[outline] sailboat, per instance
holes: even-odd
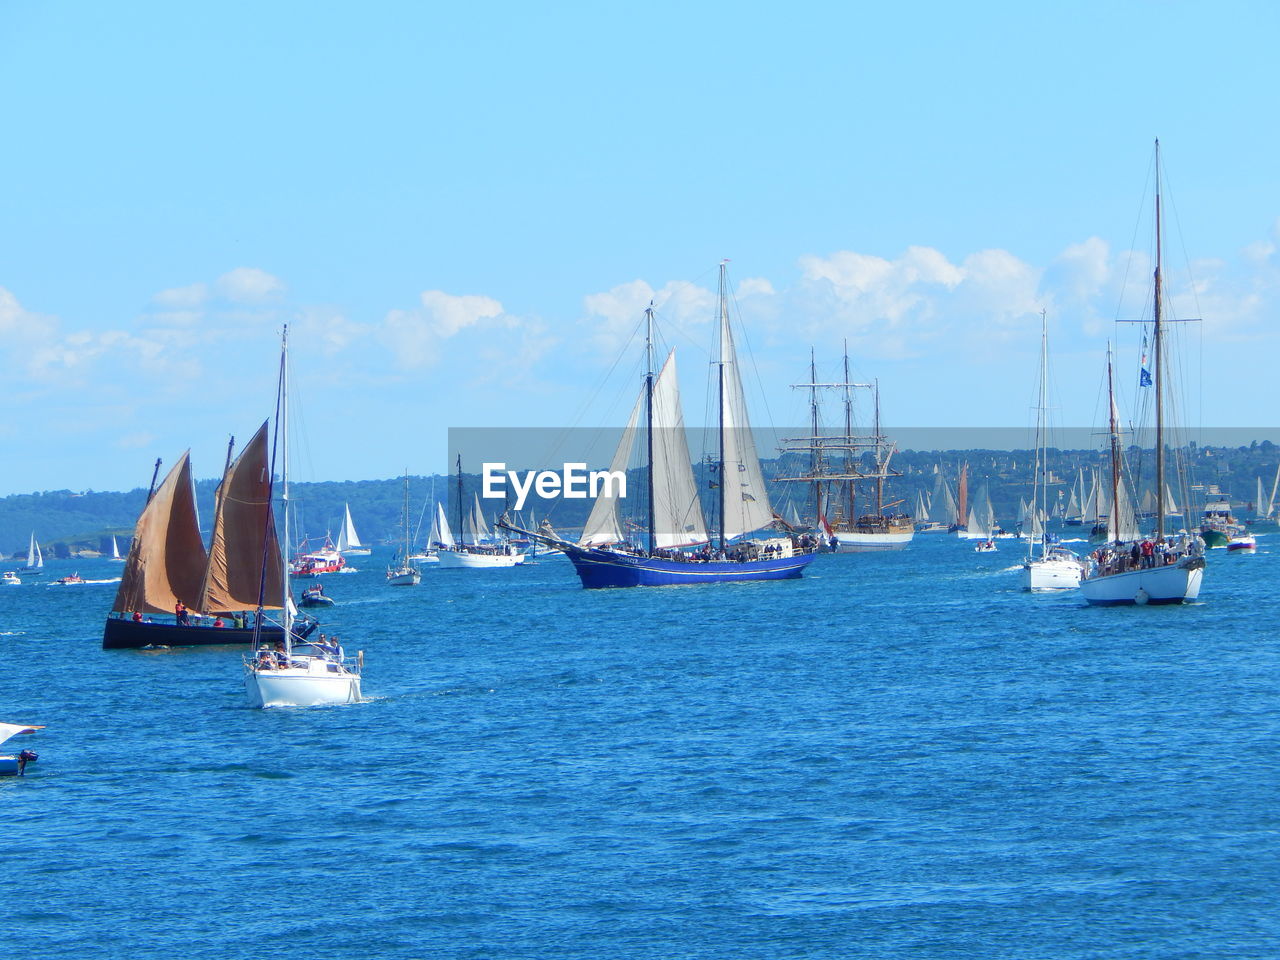
[[[628,542],[618,515],[618,497],[607,492],[597,497],[579,541],[571,542],[544,532],[522,531],[504,522],[503,526],[565,551],[585,588],[657,586],[798,578],[813,558],[816,539],[807,535],[748,540],[744,536],[772,524],[773,516],[750,429],[729,319],[725,265],[721,262],[719,276],[719,325],[717,454],[711,466],[715,493],[716,543],[711,545],[691,464],[677,384],[674,349],[655,375],[653,359],[653,309],[646,310],[646,372],[643,386],[611,464],[611,471],[626,470],[643,415],[646,520],[643,543]]]
[[[350,663],[337,637],[309,641],[309,631],[296,630],[295,611],[288,579],[285,575],[286,557],[281,545],[290,543],[290,521],[288,471],[288,326],[283,329],[277,405],[277,422],[281,467],[282,536],[277,542],[271,504],[273,470],[264,470],[260,476],[266,485],[265,507],[258,507],[268,537],[261,552],[256,628],[251,652],[243,661],[243,678],[250,706],[256,708],[354,703],[360,701],[363,651]],[[280,609],[279,639],[272,639],[264,629],[267,609]],[[268,607],[267,602],[275,600],[278,606]],[[219,502],[220,511],[228,497]],[[265,423],[262,432],[265,441]]]
[[[27,575],[32,576],[42,575],[44,562],[41,550],[33,531],[31,534],[27,556],[26,564],[22,571]]]
[[[843,361],[844,382],[818,384],[814,355],[811,349],[810,383],[795,385],[809,390],[812,436],[789,441],[791,450],[808,452],[810,469],[802,476],[777,478],[776,482],[802,481],[813,485],[815,513],[834,549],[844,553],[905,548],[916,533],[913,518],[899,511],[888,513],[904,501],[884,502],[884,484],[888,477],[901,475],[890,469],[890,461],[896,449],[881,432],[878,380],[873,385],[850,382],[849,361],[846,345]],[[833,435],[821,429],[818,388],[842,389],[844,411],[843,432]],[[854,432],[852,391],[857,387],[874,391],[874,410],[873,433],[869,436],[856,436]],[[875,511],[859,516],[856,506],[856,483],[875,480]],[[867,471],[860,468],[861,451],[868,448],[873,451],[873,470]]]
[[[359,538],[354,525],[348,503],[344,505],[344,519],[339,534],[336,546],[337,552],[345,556],[370,555],[371,549],[363,545]]]
[[[403,541],[386,572],[386,584],[393,586],[418,586],[421,580],[421,573],[409,560],[410,553],[409,544],[409,480],[407,474],[404,478],[404,489],[402,521]]]
[[[1042,332],[1032,501],[1028,509],[1027,537],[1028,551],[1022,566],[1021,581],[1023,590],[1034,592],[1077,588],[1084,568],[1078,557],[1068,549],[1056,543],[1047,530],[1049,473],[1048,458],[1048,353],[1047,312],[1042,311]]]
[[[119,552],[117,538],[113,535],[111,538],[111,554],[108,559],[113,562],[118,562],[123,563],[124,559]]]
[[[957,506],[948,483],[939,465],[936,469],[936,479],[933,491],[929,498],[928,514],[916,512],[916,534],[947,533],[956,522]]]
[[[490,569],[514,567],[524,562],[524,554],[508,541],[483,542],[489,532],[480,507],[478,495],[473,495],[473,507],[464,513],[463,477],[460,454],[457,459],[456,493],[455,498],[459,536],[455,541],[442,506],[438,505],[437,527],[440,539],[434,543],[441,568]]]
[[[1081,593],[1091,605],[1180,603],[1197,599],[1201,587],[1205,565],[1202,540],[1196,536],[1166,537],[1164,527],[1166,516],[1165,495],[1164,380],[1165,374],[1163,317],[1160,153],[1158,139],[1155,148],[1155,231],[1156,261],[1153,282],[1152,340],[1155,398],[1155,487],[1157,494],[1154,541],[1138,541],[1134,519],[1132,531],[1125,529],[1130,511],[1121,509],[1127,503],[1121,479],[1121,449],[1110,352],[1107,364],[1110,422],[1111,482],[1111,508],[1108,515],[1109,545],[1096,552],[1080,584]]]
[[[283,593],[283,568],[263,559],[279,553],[270,507],[270,471],[266,422],[229,465],[215,495],[215,520],[211,545],[207,553],[199,529],[189,452],[184,452],[158,488],[155,483],[161,462],[157,460],[148,499],[136,525],[112,611],[104,626],[103,649],[251,643],[255,638],[254,614],[249,611],[281,609]],[[280,641],[284,635],[279,627],[262,623],[259,628],[261,636]],[[307,619],[297,627],[306,633],[315,628],[315,622]],[[265,574],[269,574],[265,594],[261,585]],[[166,615],[163,621],[154,620],[154,615]]]
[[[1271,487],[1270,496],[1264,498],[1264,490],[1262,476],[1257,477],[1257,490],[1255,504],[1255,518],[1246,522],[1250,527],[1261,529],[1275,528],[1278,524],[1276,495],[1280,486],[1280,466],[1279,464]]]

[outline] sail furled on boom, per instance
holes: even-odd
[[[117,612],[172,613],[178,601],[196,609],[206,564],[206,553],[200,533],[188,450],[185,451],[167,475],[139,516],[113,608]]]

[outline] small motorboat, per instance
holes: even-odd
[[[25,768],[28,763],[38,761],[38,754],[31,750],[23,749],[16,754],[10,755],[0,755],[0,776],[25,775]],[[0,723],[0,744],[4,743],[12,737],[22,734],[29,734],[40,729],[44,729],[43,725],[24,725]]]
[[[54,581],[55,584],[65,585],[72,584],[82,584],[86,582],[77,572],[64,577],[59,578]]]
[[[7,571],[0,574],[0,585],[11,586],[19,586],[22,582],[19,576],[14,571]]]
[[[1230,536],[1226,543],[1226,547],[1229,552],[1251,550],[1255,550],[1257,546],[1256,537],[1250,534]]]
[[[974,547],[974,551],[979,553],[994,552],[998,551],[994,539],[987,539],[982,541],[981,541]]]
[[[324,589],[322,585],[318,584],[304,589],[301,594],[300,605],[306,607],[327,607],[335,605],[335,601],[330,597],[324,594]]]

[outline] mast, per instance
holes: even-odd
[[[1031,530],[1035,530],[1039,522],[1039,513],[1043,512],[1047,519],[1047,503],[1048,495],[1046,422],[1047,418],[1047,311],[1042,308],[1042,330],[1040,382],[1038,394],[1036,458],[1034,480],[1038,485],[1038,491],[1033,490],[1032,517]],[[1041,529],[1039,538],[1042,558],[1046,555],[1046,530]],[[1034,555],[1034,544],[1028,531],[1029,554]]]
[[[654,376],[653,367],[653,306],[652,301],[646,311],[646,377],[645,382],[647,467],[646,472],[648,552],[652,556],[655,546],[655,535],[656,515],[654,499],[655,486],[654,481],[654,445],[653,412]]]
[[[457,494],[458,536],[459,545],[465,546],[465,528],[463,524],[463,482],[460,452],[457,456],[457,478],[456,482]]]
[[[149,504],[155,492],[158,473],[161,466],[161,458],[157,458],[154,466],[152,479],[150,485],[146,501]],[[1278,468],[1278,478],[1280,478],[1280,468]],[[34,544],[34,532],[31,537]],[[27,561],[30,562],[30,555]]]
[[[288,326],[286,322],[282,338],[280,402],[281,408],[281,478],[283,521],[282,560],[284,566],[284,595],[282,599],[282,615],[286,653],[291,652],[293,617],[290,584],[288,570],[288,552],[291,544],[290,533],[289,486],[288,478],[289,448],[288,376],[287,355]]]
[[[1110,514],[1117,545],[1121,542],[1119,490],[1120,484],[1120,449],[1118,413],[1115,401],[1111,349],[1108,342],[1107,361],[1107,368],[1109,403],[1109,422],[1111,465],[1111,505]]]
[[[1159,142],[1158,137],[1155,142],[1155,225],[1156,263],[1154,277],[1153,315],[1154,323],[1153,343],[1154,357],[1154,379],[1156,394],[1156,483],[1157,489],[1156,542],[1164,541],[1164,469],[1162,351],[1162,276],[1161,179]]]
[[[403,516],[403,560],[405,567],[409,566],[409,557],[410,553],[409,546],[408,515],[409,499],[409,480],[406,465],[404,481]]]
[[[719,447],[717,472],[719,477],[718,492],[719,540],[720,551],[724,552],[726,545],[726,492],[725,457],[726,443],[724,409],[725,403],[724,352],[723,332],[728,323],[726,285],[726,261],[721,261],[719,269],[719,297],[721,328],[721,355],[718,365],[718,425]]]
[[[880,408],[878,384],[878,378],[876,378],[873,385],[874,395],[874,414],[875,456],[877,468],[876,487],[876,514],[882,514],[882,507],[884,476],[884,470],[881,429],[880,422]]]
[[[853,456],[854,452],[853,413],[853,405],[846,338],[843,342],[844,440],[847,445],[845,449],[845,474],[852,476],[854,469]],[[857,521],[855,505],[855,483],[849,479],[846,483],[848,502],[848,512],[847,517],[848,529],[852,530]]]
[[[822,484],[819,478],[822,472],[822,465],[820,442],[820,424],[817,389],[815,349],[811,346],[810,382],[809,386],[810,396],[812,439],[812,448],[810,452],[810,471],[813,478],[814,514],[815,527],[819,525],[822,512]]]

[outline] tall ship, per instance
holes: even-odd
[[[881,431],[879,384],[851,382],[847,344],[843,358],[843,381],[825,384],[817,381],[816,358],[811,349],[810,382],[794,386],[809,390],[810,436],[788,439],[788,450],[808,455],[808,470],[802,475],[777,478],[778,482],[798,482],[810,484],[815,518],[834,548],[843,553],[901,549],[911,542],[916,530],[914,517],[898,509],[904,501],[885,502],[886,480],[902,475],[890,467],[896,448]],[[841,428],[834,431],[824,428],[821,417],[820,389],[841,390],[843,413]],[[853,390],[868,389],[873,395],[873,426],[870,435],[859,435],[855,432]],[[856,487],[861,483],[873,484],[873,500],[864,507],[859,504]],[[869,468],[865,467],[867,455],[872,459]]]
[[[236,459],[228,465],[216,493],[213,536],[207,552],[200,533],[189,453],[185,451],[157,488],[155,481],[160,465],[158,459],[147,501],[137,522],[111,612],[105,623],[102,644],[104,649],[251,643],[259,610],[277,611],[284,607],[284,571],[270,499],[270,465],[268,455],[267,426],[265,422]],[[280,626],[263,623],[260,633],[275,640],[283,638]],[[304,618],[297,629],[309,632],[315,622]]]
[[[612,461],[611,472],[626,471],[637,439],[642,438],[645,513],[640,530],[623,529],[616,491],[601,490],[577,543],[546,532],[521,530],[504,519],[500,526],[565,552],[585,588],[656,586],[790,579],[801,576],[813,557],[814,539],[806,536],[750,537],[775,522],[748,421],[745,400],[729,318],[725,264],[721,262],[719,276],[719,351],[716,366],[716,451],[710,465],[714,492],[713,531],[709,533],[694,475],[678,390],[674,348],[659,371],[654,370],[653,309],[645,311],[645,381]]]
[[[478,495],[473,495],[473,503],[470,510],[464,510],[463,475],[460,454],[457,459],[456,491],[455,496],[459,533],[455,540],[442,506],[437,504],[436,533],[439,539],[432,542],[441,568],[486,569],[508,568],[520,565],[526,560],[523,551],[506,537],[492,538],[480,506]]]
[[[1175,604],[1196,600],[1200,592],[1205,565],[1202,542],[1198,536],[1166,536],[1164,395],[1166,371],[1162,263],[1160,154],[1157,139],[1155,155],[1155,268],[1153,277],[1152,318],[1153,381],[1155,394],[1155,467],[1154,488],[1157,492],[1154,537],[1139,538],[1136,519],[1123,483],[1119,417],[1115,401],[1113,372],[1110,351],[1107,360],[1107,378],[1109,402],[1110,502],[1106,545],[1095,552],[1080,584],[1081,595],[1092,605]]]

